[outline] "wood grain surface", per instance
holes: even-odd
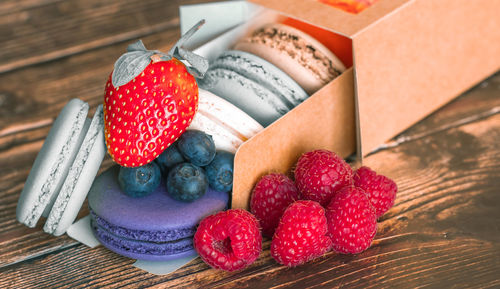
[[[116,255],[101,246],[91,249],[65,236],[54,237],[42,232],[42,223],[32,230],[15,222],[15,211],[17,200],[33,162],[57,114],[69,99],[76,97],[89,102],[92,112],[102,100],[103,86],[117,57],[124,51],[126,44],[140,38],[150,47],[166,51],[179,37],[178,5],[203,1],[141,1],[25,0],[17,1],[9,0],[0,2],[0,127],[0,288],[114,288],[118,287],[203,288],[410,288],[422,287],[443,288],[500,288],[500,73],[496,74],[379,148],[365,159],[365,164],[394,179],[400,187],[395,206],[379,220],[376,240],[369,250],[354,256],[330,253],[301,267],[291,269],[278,265],[269,255],[270,240],[265,240],[260,258],[251,266],[241,272],[229,273],[212,270],[198,258],[170,275],[158,276],[147,273],[132,266],[133,260]],[[100,170],[104,170],[113,163],[107,157]],[[85,216],[88,212],[85,204],[78,216]]]

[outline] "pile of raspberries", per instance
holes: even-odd
[[[294,173],[295,182],[285,175],[274,173],[262,177],[253,189],[250,204],[251,213],[240,209],[233,209],[217,213],[202,220],[194,237],[194,246],[203,260],[214,268],[229,271],[241,270],[254,262],[258,257],[262,249],[262,235],[271,238],[271,255],[278,263],[291,267],[298,266],[323,255],[330,250],[343,254],[357,254],[369,248],[377,231],[377,219],[393,206],[397,191],[397,186],[394,181],[382,175],[378,175],[368,167],[361,167],[355,171],[341,158],[332,152],[324,150],[316,150],[303,154],[298,160]]]

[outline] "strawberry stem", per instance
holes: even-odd
[[[182,46],[193,36],[195,32],[199,30],[202,25],[205,24],[205,20],[202,19],[185,33],[169,51],[167,54],[168,57],[174,57],[181,60],[185,60],[192,66],[187,67],[189,72],[195,76],[203,79],[205,73],[208,69],[208,60],[188,50],[185,50]]]
[[[141,40],[129,45],[127,48],[127,52],[120,57],[115,63],[112,75],[112,83],[114,87],[118,87],[127,83],[140,74],[152,60],[154,62],[159,61],[159,58],[164,61],[168,61],[174,57],[180,60],[184,60],[191,65],[186,67],[190,73],[199,78],[203,78],[205,73],[208,69],[208,60],[194,53],[183,48],[182,45],[197,31],[205,23],[204,19],[200,21],[185,33],[170,50],[167,54],[164,53],[157,50],[149,50],[146,48]]]
[[[205,19],[203,19],[201,20],[191,28],[183,35],[181,37],[173,47],[169,50],[168,55],[173,56],[178,48],[182,48],[186,41],[190,39],[194,34],[197,31],[201,28],[201,26],[205,24]]]

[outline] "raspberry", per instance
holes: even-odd
[[[232,209],[227,211],[223,211],[207,217],[201,221],[194,236],[194,247],[204,262],[216,269],[221,269],[227,271],[233,271],[242,269],[253,263],[258,257],[262,248],[262,238],[257,220],[250,212],[240,209]]]
[[[394,181],[382,175],[377,175],[374,171],[367,167],[363,166],[356,171],[354,175],[354,185],[364,190],[375,210],[377,218],[381,216],[393,206],[398,188]]]
[[[321,256],[330,250],[332,244],[330,239],[327,235],[328,231],[327,221],[324,208],[318,203],[310,200],[301,200],[290,205],[285,211],[276,230],[271,243],[271,256],[279,263],[290,267],[294,267],[305,263],[311,260]]]
[[[341,158],[332,152],[324,150],[316,150],[303,154],[299,159],[295,171],[295,181],[301,195],[301,199],[307,199],[319,202],[322,206],[326,206],[336,192],[343,187],[348,185],[352,185],[352,177],[353,173],[351,167]]]
[[[272,237],[281,217],[288,206],[295,201],[299,199],[299,193],[292,180],[283,174],[274,173],[262,177],[253,189],[250,205],[251,211],[257,218],[262,228],[263,236]]]
[[[363,190],[352,186],[346,187],[337,192],[326,209],[326,215],[328,222],[328,227],[329,235],[332,241],[334,250],[339,253],[350,254],[354,254],[359,253],[367,249],[371,244],[376,233],[376,217],[375,212]]]

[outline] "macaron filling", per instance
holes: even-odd
[[[241,133],[236,129],[232,127],[229,123],[223,122],[218,119],[216,115],[210,113],[210,111],[206,111],[198,110],[198,112],[196,113],[202,114],[204,117],[218,125],[218,127],[220,127],[227,131],[232,135],[234,135],[240,139],[243,142],[249,139],[249,137],[247,137]]]

